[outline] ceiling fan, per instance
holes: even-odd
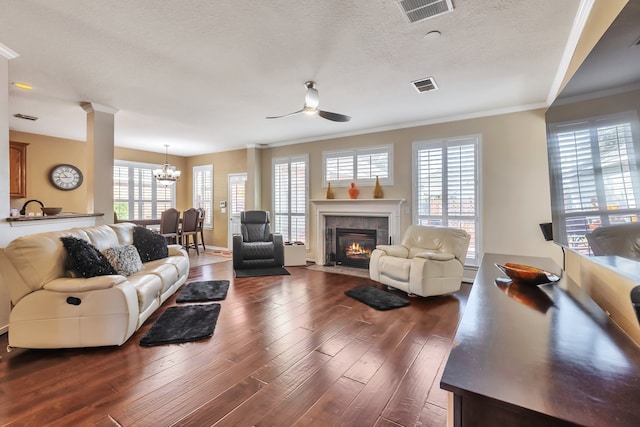
[[[318,91],[315,86],[315,82],[311,81],[307,81],[305,84],[307,91],[305,97],[305,102],[302,109],[286,115],[266,117],[268,119],[282,118],[300,113],[311,114],[318,114],[319,116],[328,120],[339,122],[347,122],[352,118],[346,115],[320,110],[317,108],[319,104],[319,98]]]

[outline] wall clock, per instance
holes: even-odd
[[[78,167],[68,164],[62,164],[55,166],[50,170],[49,179],[53,186],[61,190],[73,190],[79,187],[83,181],[83,174]]]

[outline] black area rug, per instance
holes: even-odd
[[[261,268],[251,269],[235,270],[235,274],[236,278],[259,277],[264,276],[291,275],[285,268],[281,267],[274,267],[272,268]]]
[[[377,310],[383,311],[403,307],[408,305],[409,301],[399,296],[372,286],[361,286],[345,291],[346,295],[359,301]]]
[[[218,317],[221,308],[220,304],[200,304],[198,305],[174,306],[167,308],[140,340],[141,346],[153,346],[174,343],[182,343],[204,339],[212,336]]]
[[[177,297],[176,302],[180,303],[191,302],[198,302],[223,300],[226,298],[230,282],[227,280],[215,280],[211,281],[198,281],[187,284]]]

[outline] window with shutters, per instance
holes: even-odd
[[[193,207],[197,209],[202,207],[205,211],[205,220],[203,224],[203,228],[212,228],[213,226],[212,220],[213,198],[213,165],[193,166]]]
[[[141,219],[159,219],[161,212],[169,208],[175,207],[175,186],[159,186],[153,178],[153,170],[158,169],[161,165],[138,163],[122,161],[114,161],[114,211],[120,219],[136,220]]]
[[[574,122],[549,125],[550,138],[549,155],[554,233],[559,242],[583,253],[589,253],[589,247],[585,237],[585,233],[600,226],[639,220],[638,198],[640,187],[638,166],[634,160],[638,151],[638,141],[633,134],[638,125],[637,114],[628,112],[619,114]]]
[[[284,241],[298,241],[306,244],[306,223],[308,199],[308,156],[299,156],[273,159],[273,210],[272,229],[277,233],[282,233]]]
[[[479,195],[480,186],[479,177],[479,155],[480,135],[429,141],[414,142],[413,147],[413,204],[414,208],[413,219],[414,224],[444,226],[464,229],[472,236],[466,259],[466,265],[479,265],[480,244],[479,227],[480,222]]]
[[[393,185],[393,145],[382,145],[384,146],[368,147],[355,149],[323,152],[323,185],[326,187],[329,181],[333,187],[348,187],[352,181],[361,186],[374,185],[377,176],[382,185]]]
[[[245,199],[247,174],[243,173],[241,174],[229,174],[229,202],[230,215],[239,215],[243,211],[245,211]]]

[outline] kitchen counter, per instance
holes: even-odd
[[[84,213],[62,212],[60,214],[47,216],[43,215],[35,216],[25,216],[23,215],[15,217],[7,217],[6,220],[12,226],[24,225],[52,221],[67,220],[81,218],[88,218],[103,217],[105,213]]]

